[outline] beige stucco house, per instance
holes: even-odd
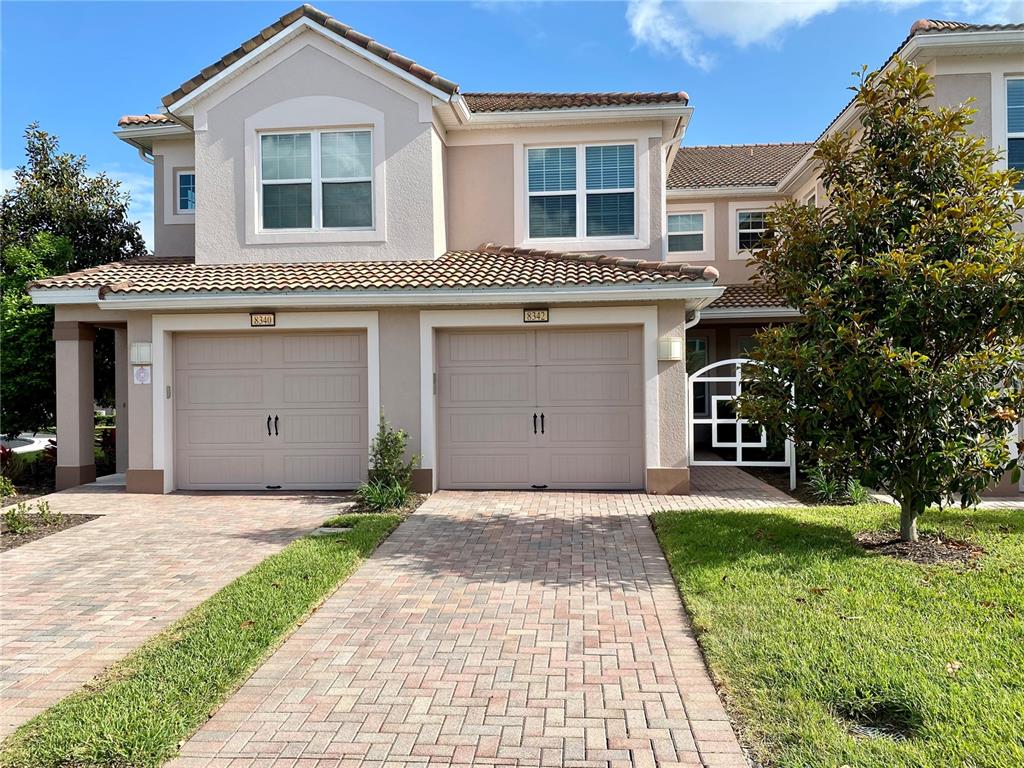
[[[794,313],[751,284],[746,252],[768,205],[793,196],[823,205],[808,144],[680,148],[692,113],[686,93],[472,93],[308,5],[286,15],[165,97],[161,113],[121,118],[117,134],[154,166],[155,254],[42,281],[31,289],[35,302],[56,305],[59,487],[93,480],[92,342],[97,328],[115,329],[120,463],[129,491],[159,493],[180,489],[308,489],[353,487],[365,478],[368,446],[381,415],[410,434],[410,450],[421,457],[417,488],[645,489],[659,494],[688,492],[694,400],[686,369],[742,354],[757,326],[792,319]],[[919,23],[899,51],[930,66],[944,102],[978,99],[980,131],[1020,162],[1017,89],[1024,95],[1024,27],[971,27]],[[857,118],[847,110],[828,129],[842,128]]]

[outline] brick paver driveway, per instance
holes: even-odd
[[[198,495],[140,496],[94,488],[52,494],[46,498],[56,512],[104,515],[98,519],[0,554],[0,705],[0,736],[74,690],[262,559],[318,525],[338,506],[338,498],[304,496]]]
[[[700,655],[669,572],[646,515],[662,505],[677,509],[686,499],[599,493],[441,493],[431,498],[279,650],[184,747],[174,766],[296,766],[388,765],[667,766],[744,766],[744,759]],[[702,495],[701,506],[733,504],[730,498]],[[749,489],[740,494],[748,506],[756,503]],[[779,501],[766,493],[760,505]]]

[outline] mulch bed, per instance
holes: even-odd
[[[43,524],[42,516],[32,513],[26,515],[26,518],[33,527],[28,532],[17,534],[9,531],[6,524],[0,521],[0,553],[79,525],[97,519],[101,515],[64,514],[57,521],[47,525]]]
[[[789,469],[777,469],[765,467],[738,467],[743,471],[782,491],[796,500],[808,505],[817,505],[822,504],[814,495],[802,475],[798,474],[797,481],[797,486],[795,490],[791,490],[789,486],[790,480]]]
[[[411,493],[407,502],[403,507],[396,509],[388,510],[388,514],[397,514],[405,516],[410,515],[429,498],[428,494]],[[344,513],[371,514],[376,514],[376,511],[364,508],[360,504],[357,497],[353,507]]]
[[[941,564],[967,566],[973,565],[985,552],[981,547],[961,540],[943,537],[939,534],[921,533],[917,542],[902,542],[897,531],[863,531],[855,535],[855,540],[866,551],[926,565]]]

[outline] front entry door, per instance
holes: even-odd
[[[644,487],[642,337],[640,328],[575,329],[515,329],[495,331],[444,331],[438,335],[439,483],[442,488],[467,488],[636,489]]]

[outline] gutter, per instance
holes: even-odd
[[[645,302],[685,300],[689,309],[698,310],[709,305],[724,293],[725,288],[706,281],[696,281],[686,285],[670,284],[623,288],[617,286],[570,289],[559,287],[512,289],[422,289],[411,291],[373,291],[247,292],[198,292],[174,294],[158,293],[108,294],[100,299],[100,289],[72,289],[38,288],[28,291],[34,303],[47,305],[92,304],[102,309],[113,310],[139,309],[144,310],[217,309],[265,307],[368,307],[454,305],[512,305],[536,303],[552,304]]]

